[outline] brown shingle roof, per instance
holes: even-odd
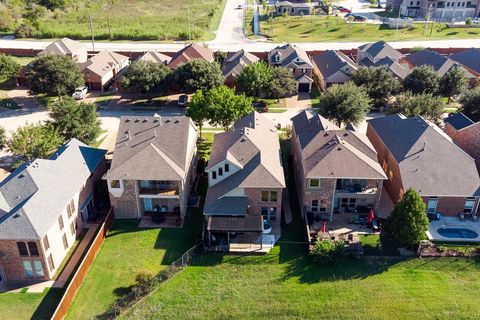
[[[222,65],[222,72],[225,77],[232,76],[236,78],[241,72],[245,66],[255,62],[259,61],[259,58],[252,54],[247,52],[242,49],[242,50],[235,52],[230,52],[227,56]]]
[[[188,172],[189,162],[195,146],[197,133],[190,118],[186,117],[177,117],[141,116],[137,117],[121,116],[111,169],[106,175],[106,179],[140,180],[144,179],[159,180],[171,180],[176,181],[183,180]]]
[[[263,232],[263,220],[261,215],[248,215],[244,217],[209,217],[207,224],[207,230],[212,231],[219,231],[242,232]]]
[[[199,44],[194,43],[190,44],[179,51],[173,56],[168,66],[173,69],[177,68],[178,66],[187,62],[194,59],[203,59],[209,62],[214,62],[214,56],[213,51]]]
[[[163,64],[167,65],[171,60],[171,57],[156,51],[149,51],[142,55],[138,60],[139,61],[149,61],[154,62],[159,64]]]
[[[128,57],[117,53],[112,51],[102,51],[97,54],[91,58],[84,64],[84,68],[97,75],[102,77],[112,71],[116,67],[114,66],[120,65],[124,62],[129,59]]]
[[[298,137],[303,161],[303,166],[304,174],[308,177],[341,178],[382,179],[387,178],[381,167],[377,161],[377,155],[373,147],[366,137],[353,130],[341,129],[319,115],[313,115],[305,111],[292,119],[295,132]]]

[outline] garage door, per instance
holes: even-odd
[[[309,91],[310,87],[310,84],[306,83],[300,83],[298,87],[298,92],[309,92],[310,90]]]

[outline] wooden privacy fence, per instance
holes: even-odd
[[[114,215],[113,208],[111,208],[108,213],[83,259],[67,287],[52,317],[55,320],[60,320],[65,317],[79,290],[95,258],[100,250],[106,236],[114,221]]]

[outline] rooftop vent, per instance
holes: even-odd
[[[125,123],[126,123],[130,122],[130,119],[125,119]]]
[[[141,122],[144,123],[145,123],[149,120],[145,119]]]
[[[181,121],[177,119],[177,120],[174,121],[174,123],[179,123]]]
[[[140,122],[140,121],[141,120],[137,119],[133,122],[137,123]]]
[[[172,120],[168,119],[164,122],[166,123],[170,123],[171,121]]]

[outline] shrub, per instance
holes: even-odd
[[[315,262],[325,264],[335,264],[349,256],[346,249],[345,244],[341,241],[335,241],[327,239],[319,239],[313,248],[310,253],[312,256]]]
[[[154,275],[150,272],[144,271],[139,273],[138,273],[135,278],[135,285],[138,286],[146,284],[146,283],[151,281],[154,277]]]

